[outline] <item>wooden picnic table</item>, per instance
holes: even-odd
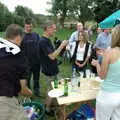
[[[66,106],[67,106],[73,103],[79,103],[77,104],[83,103],[87,101],[90,101],[96,99],[96,96],[99,90],[101,82],[97,81],[93,78],[82,78],[80,81],[80,87],[76,86],[75,90],[73,92],[71,89],[71,82],[68,83],[68,96],[57,97],[57,99],[56,97],[59,107],[60,105],[61,111],[61,118],[58,119],[62,120],[65,120],[66,116]],[[58,88],[61,89],[65,90],[64,89],[64,84],[62,83],[63,84],[59,84]],[[53,82],[52,85],[53,87]],[[78,104],[77,106],[79,107]],[[75,107],[76,109],[76,106]]]

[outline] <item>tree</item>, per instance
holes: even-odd
[[[69,6],[69,16],[70,16],[75,19],[75,20],[80,21],[83,23],[87,21],[88,20],[93,19],[93,16],[91,10],[88,6],[89,6],[89,0],[71,0]]]
[[[29,8],[18,5],[15,9],[15,14],[16,14],[25,18],[28,17],[34,17],[33,11],[30,9]]]
[[[15,24],[19,24],[20,26],[24,26],[24,17],[14,14],[13,19]]]
[[[105,0],[107,1],[99,0],[90,0],[92,4],[91,3],[91,8],[95,15],[95,17],[94,17],[97,23],[98,22],[99,23],[100,22],[114,12],[120,8],[120,0]]]
[[[52,9],[50,11],[54,16],[59,17],[59,22],[62,28],[64,27],[64,22],[67,15],[68,10],[69,6],[69,0],[52,0],[51,5],[52,3]]]
[[[4,31],[6,29],[7,25],[9,25],[12,21],[12,14],[11,14],[6,6],[0,2],[0,31]]]

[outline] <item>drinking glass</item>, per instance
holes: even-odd
[[[88,79],[89,77],[90,79],[91,73],[90,69],[86,69],[86,76]]]

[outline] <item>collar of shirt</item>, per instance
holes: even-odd
[[[2,38],[0,38],[0,49],[3,48],[5,48],[6,52],[10,52],[14,55],[19,53],[21,51],[20,47],[9,41]]]

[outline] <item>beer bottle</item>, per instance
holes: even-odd
[[[68,96],[68,81],[66,79],[64,82],[64,96]]]
[[[55,76],[54,83],[54,88],[58,88],[58,81],[57,76]]]

